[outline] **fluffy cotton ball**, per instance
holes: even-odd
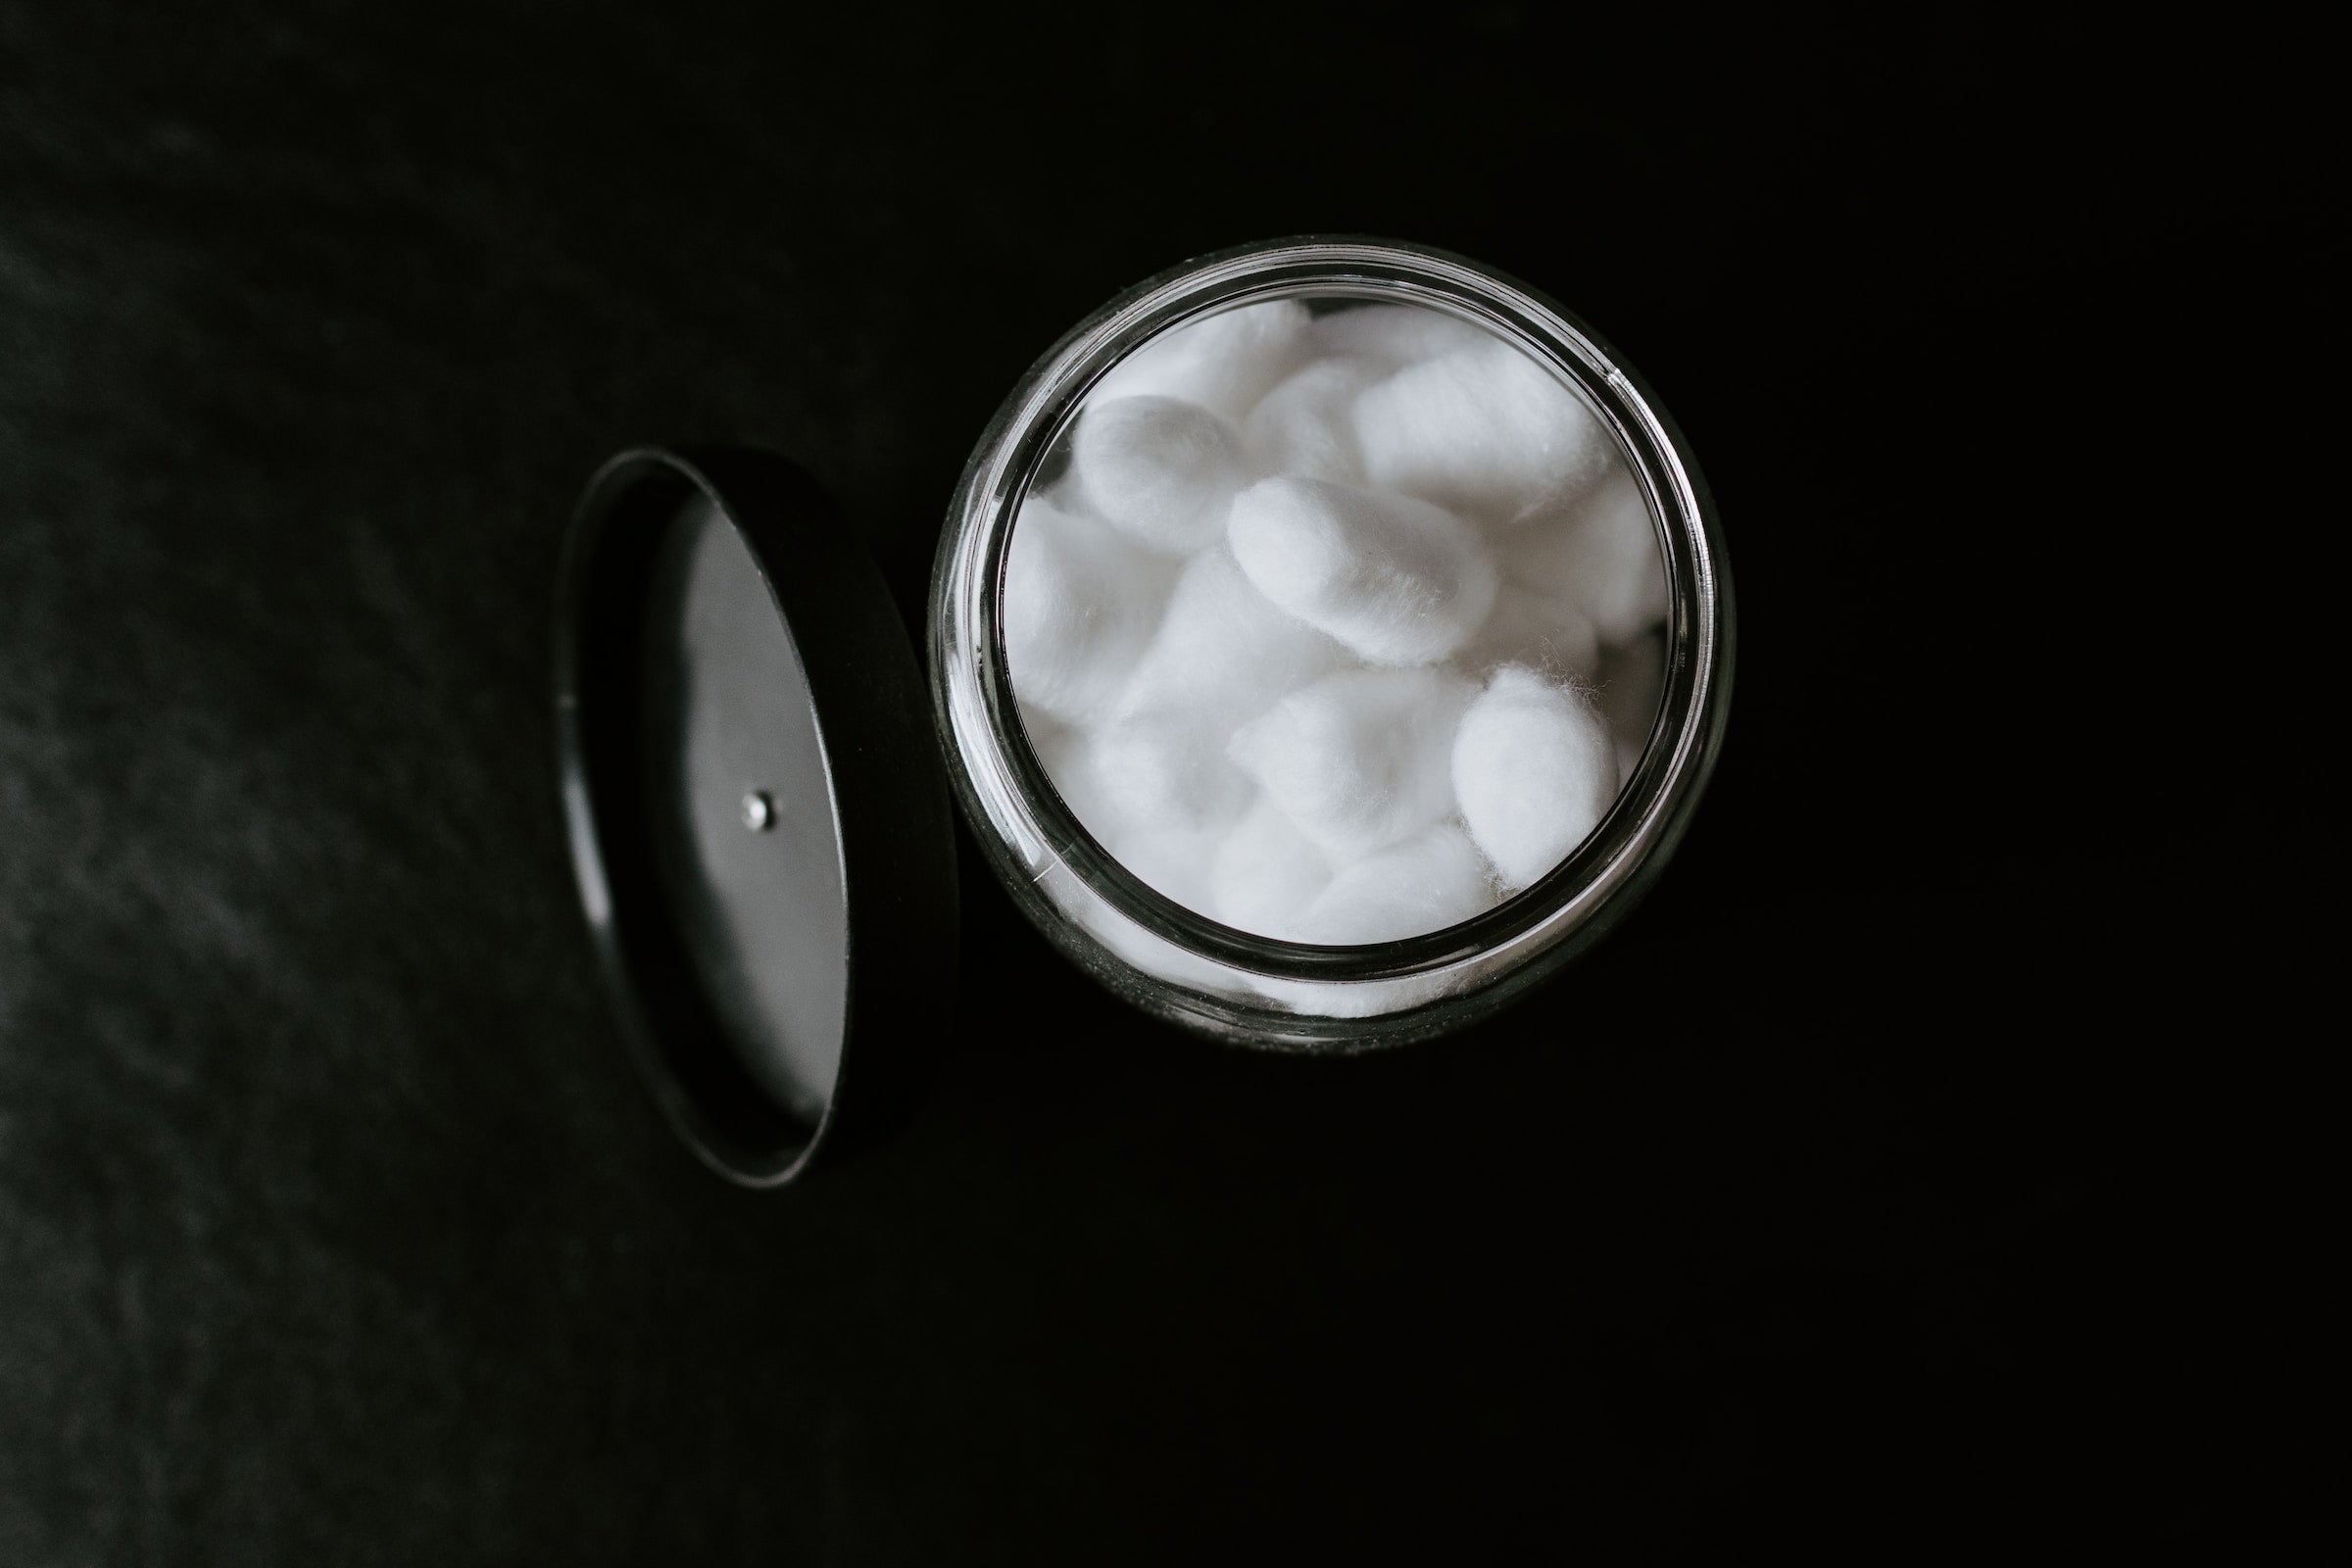
[[[1039,881],[1049,900],[1074,916],[1078,923],[1104,947],[1142,972],[1211,994],[1232,994],[1236,989],[1233,977],[1221,967],[1134,923],[1082,891],[1068,868],[1054,864]],[[1193,901],[1176,891],[1146,882],[1176,902],[1191,905]]]
[[[1115,721],[1090,732],[1050,723],[1030,728],[1030,741],[1055,789],[1088,833],[1113,858],[1152,888],[1191,908],[1210,907],[1209,865],[1233,823],[1250,800],[1250,785],[1213,742],[1182,723],[1157,715],[1144,719]]]
[[[1296,368],[1308,349],[1309,313],[1296,300],[1282,300],[1242,307],[1171,330],[1154,338],[1113,367],[1096,386],[1096,399],[1152,395],[1173,397],[1202,406],[1230,420],[1242,420],[1258,399]]]
[[[1498,574],[1476,531],[1438,507],[1404,497],[1382,496],[1319,480],[1280,477],[1257,482],[1234,500],[1228,535],[1244,571],[1269,600],[1377,664],[1410,664],[1440,661],[1459,648],[1486,618],[1496,589]]]
[[[1639,758],[1661,695],[1666,582],[1644,498],[1597,418],[1540,364],[1470,323],[1419,308],[1356,307],[1314,318],[1287,303],[1233,312],[1164,335],[1108,375],[1073,430],[1069,479],[1025,510],[1007,561],[1004,606],[1010,670],[1036,752],[1080,823],[1132,873],[1169,899],[1257,934],[1342,946],[1390,941],[1460,922],[1544,874],[1594,827]],[[1412,976],[1379,985],[1251,982],[1278,1004],[1324,1015],[1373,1016],[1444,995],[1446,976]]]
[[[1544,367],[1503,340],[1491,338],[1401,370],[1363,392],[1354,405],[1354,428],[1368,479],[1377,488],[1399,490],[1469,514],[1502,521],[1545,496],[1574,493],[1597,480],[1615,453],[1607,433],[1575,394]]]
[[[1234,736],[1230,756],[1305,835],[1337,859],[1352,858],[1396,842],[1448,813],[1454,806],[1448,760],[1453,729],[1474,689],[1468,683],[1440,669],[1346,669],[1293,693]]]
[[[1526,887],[1551,868],[1592,832],[1614,801],[1619,770],[1612,738],[1599,713],[1578,695],[1522,666],[1499,669],[1463,716],[1452,745],[1451,783],[1470,833],[1509,889]]]
[[[1185,907],[1205,910],[1212,906],[1216,889],[1210,873],[1218,848],[1226,836],[1224,830],[1154,826],[1143,823],[1128,823],[1104,842],[1104,846],[1121,864],[1146,885]]]
[[[1107,846],[1116,831],[1125,826],[1125,817],[1102,789],[1092,765],[1090,732],[1062,724],[1023,705],[1022,713],[1031,746],[1052,784],[1080,825],[1091,835]]]
[[[1223,528],[1231,500],[1247,475],[1238,437],[1222,419],[1200,405],[1161,396],[1136,396],[1090,403],[1078,420],[1073,449],[1075,475],[1088,502],[1097,513],[1137,543],[1161,554],[1188,554],[1215,540]]]
[[[1573,599],[1549,597],[1506,579],[1498,589],[1494,606],[1479,630],[1448,662],[1466,673],[1482,677],[1504,663],[1533,665],[1554,679],[1581,684],[1592,679],[1599,663],[1599,644],[1591,620]]]
[[[1375,364],[1362,358],[1332,358],[1314,362],[1281,383],[1254,408],[1243,431],[1245,448],[1259,474],[1293,475],[1361,486],[1363,480],[1362,462],[1355,443],[1350,415],[1353,400],[1382,373]]]
[[[1624,644],[1664,620],[1669,606],[1664,566],[1646,499],[1638,481],[1622,462],[1613,462],[1607,474],[1591,492],[1566,501],[1540,503],[1499,535],[1498,546],[1507,573],[1541,591],[1571,597],[1584,608],[1604,643]]]
[[[1070,722],[1085,722],[1109,712],[1152,636],[1167,579],[1166,569],[1092,519],[1072,515],[1041,498],[1031,497],[1016,518],[1007,550],[1002,602],[1008,672],[1023,703]]]
[[[1025,699],[1016,699],[1017,708],[1023,725],[1034,741],[1041,742],[1047,738],[1058,738],[1070,734],[1070,727],[1051,713],[1037,708]]]
[[[1017,705],[1022,728],[1033,750],[1051,777],[1071,754],[1082,733],[1025,700],[1020,700]]]
[[[1246,808],[1250,793],[1248,782],[1225,752],[1226,732],[1184,714],[1151,712],[1114,720],[1091,733],[1082,764],[1095,790],[1117,822],[1169,830],[1205,831],[1228,825]]]
[[[1267,1002],[1294,1013],[1307,1017],[1359,1019],[1384,1017],[1436,1000],[1453,990],[1458,981],[1453,977],[1444,972],[1406,976],[1391,980],[1342,984],[1250,977],[1250,987]]]
[[[1596,680],[1596,701],[1618,746],[1624,773],[1629,774],[1646,746],[1662,700],[1665,669],[1665,638],[1660,628],[1605,653]]]
[[[1279,808],[1261,797],[1222,841],[1209,867],[1210,904],[1206,906],[1216,919],[1238,929],[1268,937],[1286,938],[1298,916],[1333,879],[1331,861]]]
[[[1444,928],[1476,915],[1495,904],[1495,894],[1479,851],[1460,827],[1446,820],[1342,869],[1296,922],[1297,940],[1320,945],[1348,946],[1393,941]]]
[[[1226,736],[1285,694],[1338,666],[1346,653],[1335,641],[1274,606],[1250,580],[1228,547],[1219,545],[1201,553],[1182,568],[1154,638],[1137,663],[1118,704],[1121,713],[1168,710],[1199,714],[1204,722],[1221,723]]]
[[[1362,356],[1393,368],[1485,342],[1490,335],[1479,325],[1437,310],[1414,306],[1366,305],[1345,308],[1316,318],[1311,328],[1314,345],[1324,355]]]

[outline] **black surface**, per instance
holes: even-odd
[[[2264,1363],[2293,1292],[2214,1240],[2278,1219],[2297,1184],[2247,1181],[2252,1151],[2315,1151],[2289,1121],[2326,1051],[2267,1007],[2325,929],[2267,920],[2327,884],[2328,723],[2298,686],[2332,625],[2339,181],[2321,160],[2317,43],[2216,17],[2190,36],[1977,16],[1664,18],[1645,35],[1529,6],[1249,24],[1111,10],[1063,27],[860,8],[842,16],[473,5],[0,9],[0,1562],[1014,1562],[1263,1556],[1713,1560],[1774,1544],[1831,1558],[2230,1543],[2281,1511],[2231,1497],[2232,1453],[2288,1495],[2318,1481],[2273,1421],[2208,1412],[2218,1391],[2307,1402],[2316,1362]],[[795,453],[840,497],[911,609],[957,466],[1007,383],[1069,322],[1126,282],[1213,245],[1305,230],[1389,232],[1477,255],[1561,298],[1640,363],[1703,455],[1741,586],[1740,700],[1710,801],[1654,900],[1544,999],[1456,1042],[1339,1064],[1228,1054],[1144,1022],[1084,986],[967,873],[962,993],[941,1088],[904,1138],[782,1196],[731,1191],[680,1152],[626,1068],[568,885],[545,709],[547,603],[566,508],[603,455],[646,439],[755,439]]]

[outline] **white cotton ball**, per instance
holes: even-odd
[[[1247,983],[1264,1000],[1299,1016],[1355,1019],[1383,1017],[1435,1001],[1459,988],[1463,980],[1458,974],[1443,971],[1403,976],[1392,980],[1338,983],[1292,980],[1253,975]]]
[[[1335,641],[1274,606],[1252,585],[1228,547],[1219,544],[1194,558],[1180,572],[1155,636],[1135,666],[1117,706],[1122,714],[1158,710],[1182,711],[1224,726],[1218,750],[1233,731],[1288,692],[1336,668],[1348,655]]]
[[[1581,696],[1526,668],[1511,666],[1498,670],[1462,718],[1451,748],[1451,783],[1471,835],[1510,889],[1524,888],[1548,871],[1591,833],[1615,800],[1618,768],[1612,738],[1600,714]]]
[[[1226,753],[1228,732],[1194,715],[1151,711],[1110,721],[1093,732],[1085,745],[1083,764],[1090,789],[1097,793],[1114,823],[1110,836],[1118,837],[1121,823],[1162,830],[1203,832],[1229,825],[1248,807],[1250,785]]]
[[[1160,334],[1118,363],[1099,381],[1093,395],[1098,399],[1154,395],[1178,398],[1206,408],[1227,419],[1239,421],[1267,391],[1297,368],[1308,350],[1308,311],[1297,300],[1279,300],[1227,311]]]
[[[1616,766],[1617,789],[1621,792],[1631,780],[1642,758],[1644,749],[1620,737],[1612,739],[1612,753]]]
[[[1213,995],[1235,995],[1240,989],[1233,975],[1214,962],[1190,952],[1133,922],[1082,889],[1068,867],[1054,863],[1041,876],[1039,887],[1050,902],[1066,912],[1104,948],[1145,974]]]
[[[1230,756],[1305,835],[1337,859],[1350,858],[1383,848],[1445,816],[1454,808],[1448,759],[1453,729],[1474,689],[1459,677],[1433,668],[1341,670],[1288,696],[1234,736]]]
[[[1033,751],[1051,777],[1072,753],[1082,738],[1081,732],[1027,701],[1016,699],[1021,726]]]
[[[1665,671],[1665,642],[1663,629],[1655,629],[1621,647],[1605,651],[1596,679],[1595,700],[1616,741],[1628,776],[1645,749],[1662,700]]]
[[[1297,940],[1318,945],[1354,946],[1398,940],[1438,930],[1469,918],[1494,906],[1497,899],[1479,850],[1458,825],[1446,820],[1342,869],[1296,922]]]
[[[1031,746],[1052,784],[1078,822],[1093,837],[1106,846],[1126,824],[1123,814],[1104,792],[1092,765],[1090,733],[1064,724],[1023,706],[1022,713]]]
[[[1041,498],[1031,497],[1018,513],[1007,549],[1002,602],[1008,672],[1021,703],[1069,721],[1085,722],[1108,713],[1152,637],[1168,578],[1166,568],[1092,519],[1074,516]]]
[[[1439,508],[1407,497],[1382,496],[1319,480],[1280,477],[1255,483],[1233,501],[1228,535],[1243,568],[1267,599],[1377,664],[1410,664],[1440,661],[1459,648],[1484,620],[1493,604],[1498,574],[1476,531]]]
[[[1508,574],[1542,591],[1572,597],[1584,608],[1604,643],[1626,643],[1663,621],[1669,608],[1664,566],[1649,508],[1639,481],[1622,462],[1617,462],[1590,493],[1566,501],[1540,503],[1498,535],[1497,547]]]
[[[1016,695],[1016,705],[1023,727],[1029,734],[1033,744],[1041,748],[1073,734],[1070,726],[1051,713],[1036,707],[1027,700]]]
[[[1362,462],[1355,443],[1350,413],[1354,398],[1382,373],[1374,363],[1357,357],[1317,360],[1284,381],[1255,406],[1244,428],[1244,446],[1259,474],[1294,475],[1360,486],[1363,482]]]
[[[1024,714],[1031,744],[1054,788],[1088,834],[1143,880],[1193,907],[1203,906],[1208,896],[1207,868],[1225,833],[1250,800],[1251,786],[1221,751],[1220,741],[1162,715],[1108,723],[1091,732],[1051,721],[1033,722]]]
[[[1460,671],[1482,678],[1500,665],[1516,663],[1537,668],[1551,678],[1576,685],[1591,682],[1599,664],[1599,644],[1591,620],[1573,599],[1550,597],[1506,579],[1499,587],[1494,608],[1476,634],[1448,662]]]
[[[1113,721],[1093,732],[1054,725],[1030,729],[1031,742],[1055,788],[1085,830],[1102,849],[1150,886],[1188,907],[1207,908],[1211,895],[1208,869],[1231,825],[1250,800],[1251,787],[1216,744],[1183,723],[1157,717]]]
[[[1215,893],[1210,872],[1216,853],[1226,834],[1221,828],[1198,829],[1130,823],[1103,844],[1120,864],[1154,891],[1187,908],[1209,909]]]
[[[1416,306],[1367,305],[1344,308],[1315,318],[1311,333],[1316,348],[1325,355],[1362,356],[1394,368],[1492,340],[1493,334],[1475,323],[1438,310]]]
[[[1078,485],[1092,509],[1136,543],[1161,554],[1186,555],[1213,541],[1223,529],[1230,502],[1247,475],[1238,439],[1224,421],[1199,405],[1157,395],[1090,402],[1079,419],[1072,448]]]
[[[1286,937],[1298,916],[1333,879],[1331,861],[1275,805],[1261,797],[1230,831],[1216,851],[1209,868],[1210,901],[1206,908],[1219,921],[1241,930],[1277,939]]]
[[[1615,453],[1610,437],[1575,393],[1539,363],[1498,337],[1407,368],[1362,392],[1353,409],[1354,429],[1369,480],[1376,487],[1402,491],[1463,513],[1502,521],[1546,496],[1574,494],[1598,479]]]

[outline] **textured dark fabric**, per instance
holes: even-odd
[[[1625,34],[1533,6],[1236,21],[1109,7],[1075,26],[1014,26],[1001,14],[466,4],[152,7],[0,3],[0,1563],[1083,1562],[1224,1557],[1707,1558],[1773,1542],[1917,1561],[1924,1543],[2168,1540],[2234,1517],[2212,1489],[2165,1478],[2227,1432],[2181,1415],[2229,1358],[2180,1306],[2203,1278],[2213,1128],[2182,1112],[2262,1027],[2230,980],[2253,903],[2221,873],[2300,859],[2321,812],[2314,732],[2275,694],[2308,649],[2312,513],[2279,489],[2331,444],[2296,389],[2343,271],[2284,40],[2198,39],[2195,61],[2143,61],[2097,32],[1788,14]],[[1312,229],[1396,234],[1487,259],[1584,313],[1644,370],[1690,434],[1720,495],[1741,600],[1733,745],[1697,826],[1652,904],[1540,1000],[1458,1041],[1340,1064],[1236,1054],[1143,1022],[1054,959],[966,855],[962,1023],[943,1083],[904,1138],[798,1192],[752,1198],[707,1177],[658,1123],[605,1016],[562,851],[545,695],[549,595],[564,513],[597,461],[646,439],[754,439],[790,451],[838,492],[914,619],[947,492],[999,397],[1066,325],[1131,280],[1215,245]]]

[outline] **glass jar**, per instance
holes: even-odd
[[[1243,1045],[1291,1052],[1349,1053],[1436,1036],[1480,1019],[1546,978],[1598,938],[1651,885],[1688,825],[1719,750],[1732,686],[1732,592],[1711,499],[1682,437],[1643,384],[1590,329],[1541,295],[1489,269],[1441,251],[1390,241],[1306,237],[1245,247],[1183,265],[1117,297],[1074,328],[1028,371],[984,432],[953,500],[934,573],[929,627],[934,714],[952,787],[992,867],[1024,913],[1068,957],[1115,994],[1163,1020]],[[1088,394],[1115,365],[1164,332],[1225,310],[1276,299],[1401,304],[1442,311],[1496,333],[1562,378],[1602,422],[1645,495],[1668,584],[1663,692],[1647,743],[1601,824],[1551,872],[1483,914],[1439,931],[1365,947],[1314,947],[1236,931],[1152,890],[1096,842],[1055,789],[1025,728],[1007,670],[1002,599],[1006,550],[1023,501],[1042,480]]]

